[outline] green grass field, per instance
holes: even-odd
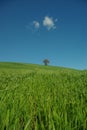
[[[84,71],[78,70],[59,67],[45,66],[29,64],[15,63],[11,63],[7,62],[9,63],[0,63],[0,130],[87,130],[87,72],[85,69]]]

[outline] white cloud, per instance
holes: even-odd
[[[40,23],[37,21],[33,21],[33,24],[36,29],[39,29],[40,27]]]
[[[54,19],[51,17],[47,16],[46,15],[42,21],[41,19],[39,23],[39,20],[34,20],[30,23],[27,25],[26,24],[26,28],[31,30],[33,33],[38,32],[40,33],[42,27],[43,27],[49,31],[50,30],[56,29],[56,23],[58,20],[59,19]]]
[[[55,23],[56,21],[57,23],[57,19],[53,20],[53,18],[46,16],[45,15],[43,22],[43,26],[47,28],[48,30],[53,29],[55,29],[56,28]]]

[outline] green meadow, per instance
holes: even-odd
[[[39,65],[30,64],[14,63],[2,63],[1,61],[0,66],[0,130],[87,130],[87,71],[85,70],[78,70],[60,67],[56,67]]]

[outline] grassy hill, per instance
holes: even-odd
[[[82,71],[73,69],[58,67],[46,66],[30,64],[18,63],[1,62],[0,65],[0,130],[87,130],[87,71]]]
[[[24,69],[29,70],[40,70],[44,71],[42,70],[46,71],[44,70],[49,71],[54,71],[52,72],[57,71],[62,71],[60,70],[64,71],[62,70],[67,71],[74,71],[72,72],[76,71],[74,72],[79,71],[81,70],[71,69],[73,68],[67,68],[55,66],[47,66],[35,64],[19,63],[13,62],[0,62],[0,70],[3,69],[13,69],[17,70],[15,69],[22,70]]]

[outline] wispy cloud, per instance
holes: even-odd
[[[26,27],[29,31],[30,29],[32,33],[39,32],[40,24],[40,22],[33,20],[35,21],[33,21],[24,27]]]
[[[58,19],[54,19],[52,18],[53,17],[45,16],[43,20],[39,22],[39,20],[35,20],[31,22],[31,23],[26,26],[26,28],[31,30],[32,32],[36,32],[40,31],[42,27],[43,27],[49,31],[50,30],[56,29],[56,21],[57,23]]]
[[[36,29],[39,29],[40,27],[40,23],[37,21],[33,21],[33,24]]]
[[[56,23],[57,21],[57,19],[53,20],[54,19],[48,16],[45,16],[43,22],[43,26],[47,28],[48,30],[52,29],[56,29],[55,21]]]

